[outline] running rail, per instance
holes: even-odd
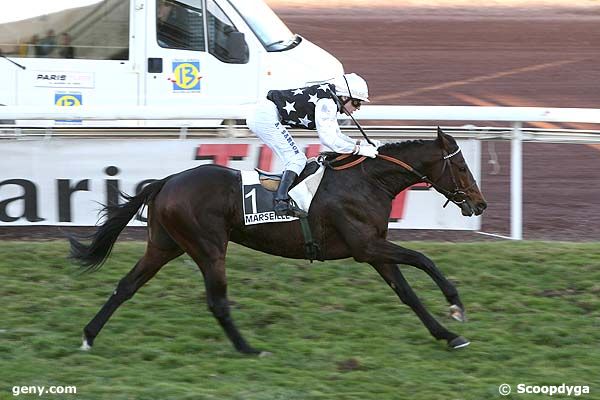
[[[600,109],[563,108],[518,107],[435,106],[405,106],[365,105],[353,115],[359,120],[457,121],[541,122],[600,123]],[[176,107],[160,106],[89,106],[69,107],[47,106],[8,106],[0,107],[0,120],[162,120],[245,119],[253,107],[252,103],[245,105],[227,105],[221,106],[209,105]]]

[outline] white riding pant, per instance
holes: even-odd
[[[294,172],[299,175],[306,165],[307,159],[301,148],[297,146],[294,140],[285,127],[280,121],[280,117],[276,105],[268,99],[259,102],[254,112],[247,117],[247,124],[250,130],[258,136],[276,155],[284,164],[284,170],[289,170]]]

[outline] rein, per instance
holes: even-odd
[[[351,156],[353,154],[342,154],[330,161],[325,161],[323,157],[318,161],[323,164],[334,170],[342,170],[346,169],[351,168],[363,162],[368,157],[364,156],[358,157],[357,159],[346,164],[338,166],[331,166],[332,163],[341,161]]]
[[[472,188],[475,183],[466,188],[459,188],[452,168],[449,168],[450,173],[455,189],[450,191],[440,186],[426,175],[421,173],[415,169],[409,164],[393,157],[381,154],[378,154],[377,157],[397,165],[412,173],[418,177],[420,182],[424,182],[434,188],[441,193],[447,198],[444,208],[451,202],[459,206],[466,201],[466,191]],[[338,166],[331,165],[332,163],[342,161],[352,155],[350,154],[343,154],[335,158],[329,162],[325,162],[328,167],[336,171],[351,168],[363,162],[368,157],[362,156],[351,162]],[[443,154],[442,159],[444,163],[442,167],[442,175],[451,162],[451,158],[461,152],[460,147],[455,151],[448,154]]]

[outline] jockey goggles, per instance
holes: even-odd
[[[351,101],[350,101],[353,107],[358,109],[359,108],[361,107],[362,101],[357,99],[351,99]]]
[[[347,87],[349,96],[349,98],[343,103],[346,104],[349,102],[351,103],[353,107],[357,109],[361,107],[362,101],[353,97],[352,94],[348,81],[345,75],[343,77]]]
[[[349,103],[355,108],[357,109],[361,107],[362,103],[362,101],[358,99],[352,98],[347,98],[347,99],[343,101],[343,105],[345,105]]]

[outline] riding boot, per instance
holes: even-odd
[[[277,216],[294,215],[290,207],[290,199],[288,193],[289,189],[294,182],[298,175],[294,172],[290,170],[285,170],[282,175],[281,181],[274,197],[274,210]]]

